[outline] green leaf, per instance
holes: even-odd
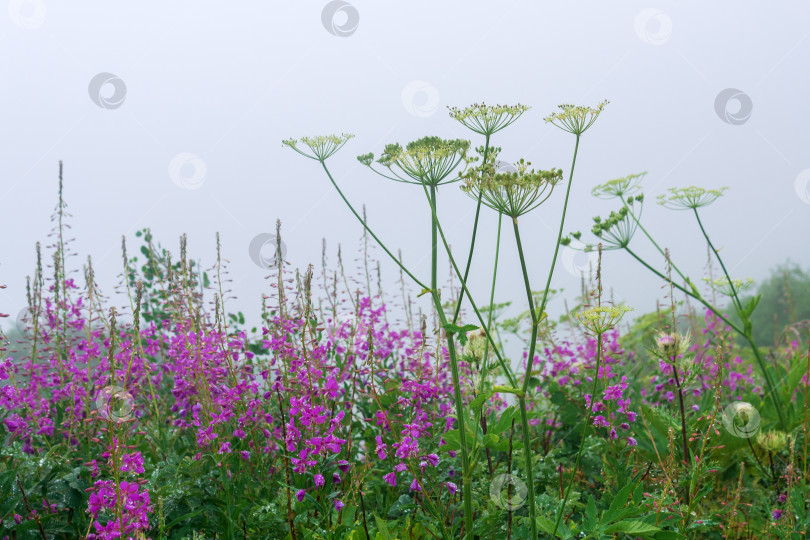
[[[517,407],[513,405],[507,408],[502,412],[500,417],[496,424],[488,428],[488,433],[501,434],[510,428],[517,411]]]
[[[589,497],[585,510],[586,520],[584,526],[588,529],[592,529],[596,522],[596,506],[595,501],[593,497]]]
[[[470,406],[474,412],[476,417],[478,416],[485,403],[490,399],[492,395],[492,391],[484,391],[480,393],[471,401]]]
[[[396,540],[390,532],[388,528],[385,520],[375,513],[374,515],[378,530],[376,537],[382,540]]]
[[[537,528],[551,536],[555,528],[555,523],[556,522],[542,516],[538,516],[536,519]],[[565,539],[573,536],[570,530],[562,521],[557,528],[557,531],[555,537]]]
[[[466,332],[476,330],[480,327],[472,324],[468,324],[463,326],[459,326],[451,323],[447,323],[449,324],[444,325],[445,332],[450,336],[458,333],[458,340],[461,345],[465,345],[467,341]]]
[[[417,298],[429,293],[433,292],[432,289],[424,288],[417,294]]]
[[[498,443],[500,439],[499,435],[492,433],[487,433],[483,438],[483,444],[487,447],[493,449],[498,449]]]
[[[629,534],[647,534],[659,532],[661,530],[654,525],[635,520],[626,520],[608,526],[603,532],[607,534],[617,533],[617,532]]]
[[[446,450],[460,450],[459,434],[458,429],[453,429],[446,432],[442,435],[443,438],[446,443]]]
[[[633,484],[628,484],[618,491],[618,492],[613,499],[608,510],[603,515],[602,521],[607,523],[611,522],[617,518],[628,501],[633,488]]]

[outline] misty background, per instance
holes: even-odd
[[[517,123],[492,137],[503,161],[528,160],[537,168],[570,168],[575,137],[541,121],[561,103],[592,105],[609,98],[610,104],[581,141],[565,232],[580,230],[590,243],[592,218],[618,208],[613,202],[592,198],[593,185],[646,170],[644,222],[657,241],[671,250],[676,263],[697,281],[704,273],[708,252],[692,215],[654,205],[654,197],[672,186],[730,187],[726,194],[701,215],[733,278],[764,279],[772,267],[789,259],[806,268],[810,266],[810,146],[808,78],[810,4],[635,2],[382,2],[362,1],[108,3],[11,0],[0,18],[0,64],[5,75],[0,91],[0,285],[0,312],[10,314],[7,325],[25,305],[25,276],[34,273],[36,241],[46,244],[57,196],[58,159],[64,161],[65,200],[69,203],[74,277],[82,284],[81,266],[91,254],[98,283],[109,296],[122,270],[120,239],[125,234],[131,255],[141,245],[133,233],[150,226],[156,241],[178,254],[180,234],[189,233],[188,253],[208,268],[216,261],[215,232],[220,232],[234,297],[225,307],[257,321],[263,293],[269,295],[268,270],[255,262],[249,247],[258,235],[272,235],[280,218],[287,259],[295,267],[320,266],[323,238],[332,268],[339,242],[350,270],[361,245],[362,230],[316,162],[302,158],[281,144],[284,138],[345,132],[357,135],[327,164],[355,206],[367,205],[369,224],[421,279],[429,278],[429,211],[420,188],[386,181],[359,165],[355,156],[429,135],[470,139],[474,147],[484,140],[448,117],[446,106],[522,103],[533,107]],[[553,250],[565,189],[558,189],[544,205],[520,220],[533,288],[542,289]],[[605,284],[640,314],[654,309],[663,284],[623,252],[608,252],[603,259]],[[460,265],[465,261],[476,204],[453,184],[439,189],[439,214]],[[479,305],[487,300],[498,215],[484,206],[470,284]],[[512,229],[504,226],[496,301],[516,300],[516,308],[526,308]],[[594,259],[563,249],[552,284],[571,299],[579,292],[580,274]],[[383,260],[383,281],[388,294],[398,291],[395,265]],[[639,233],[631,247],[664,268],[653,248]],[[553,316],[563,311],[557,300],[548,307]],[[418,301],[428,310],[427,295]]]

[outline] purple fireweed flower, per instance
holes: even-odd
[[[296,497],[299,502],[301,502],[304,500],[305,496],[306,493],[304,489],[299,489],[296,493]]]
[[[457,487],[455,483],[451,482],[448,482],[445,484],[448,491],[452,494],[456,494],[457,490]]]
[[[129,454],[122,454],[121,459],[120,472],[131,472],[139,474],[144,474],[143,459],[140,451]]]
[[[334,509],[340,511],[345,505],[343,502],[338,499],[335,499],[334,502]]]
[[[377,455],[378,459],[382,460],[386,459],[387,455],[386,451],[387,445],[383,443],[380,435],[377,435],[375,438],[377,445],[375,450]]]
[[[396,487],[397,483],[396,474],[395,472],[391,472],[383,476],[383,480],[393,487]]]
[[[320,487],[324,486],[325,482],[325,480],[322,474],[318,473],[317,472],[314,476],[314,481],[316,485],[316,486]]]

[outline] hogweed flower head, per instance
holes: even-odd
[[[293,139],[287,139],[282,141],[283,144],[291,148],[303,156],[322,162],[332,156],[345,145],[347,141],[355,136],[351,134],[342,134],[340,135],[322,135],[310,137],[303,137],[299,140]],[[299,142],[309,147],[311,154],[299,148],[298,144]]]
[[[603,334],[615,326],[627,312],[632,311],[632,308],[623,304],[615,305],[610,305],[594,306],[575,314],[576,317],[583,326],[593,334]]]
[[[732,279],[730,283],[726,277],[722,277],[713,280],[708,278],[702,278],[715,291],[729,297],[733,296],[735,291],[738,294],[743,291],[749,289],[754,284],[754,280],[752,278],[740,279]]]
[[[515,165],[517,170],[513,172],[503,172],[495,173],[487,167],[476,169],[466,176],[465,182],[461,189],[476,200],[480,197],[482,203],[495,210],[514,219],[529,212],[547,200],[556,184],[562,180],[562,169],[540,170],[529,169],[531,163],[522,159]]]
[[[578,136],[582,134],[592,126],[604,108],[609,102],[605,99],[595,107],[577,106],[569,104],[563,104],[558,106],[559,111],[555,112],[544,118],[545,121],[554,125],[563,130]]]
[[[482,103],[472,105],[462,109],[454,107],[448,107],[450,116],[471,130],[482,135],[489,136],[507,127],[516,121],[522,114],[531,108],[525,105],[519,104],[512,106],[497,105],[493,106],[488,106]]]
[[[603,242],[603,250],[611,250],[622,249],[628,246],[638,228],[638,220],[640,219],[644,198],[643,193],[627,198],[627,204],[618,211],[612,211],[605,220],[598,216],[593,218],[594,222],[591,232]],[[594,246],[588,246],[585,251],[592,251]],[[639,207],[637,211],[633,208],[637,203]]]
[[[669,193],[658,196],[658,203],[663,206],[672,209],[679,210],[696,209],[702,207],[707,206],[719,198],[729,188],[723,187],[717,190],[709,189],[693,186],[682,188],[669,188]]]
[[[691,342],[689,335],[682,335],[675,333],[670,333],[662,332],[656,335],[654,353],[667,361],[671,361],[685,354],[689,349]]]
[[[602,184],[596,186],[592,189],[591,194],[596,197],[602,199],[608,199],[617,198],[634,195],[640,191],[639,185],[648,172],[643,172],[636,174],[632,174],[621,178],[610,180]]]
[[[761,432],[757,435],[756,440],[757,444],[766,451],[773,453],[783,450],[787,445],[789,437],[783,432],[775,430],[765,433]]]
[[[430,136],[408,143],[405,148],[396,143],[387,145],[377,162],[389,170],[393,177],[378,173],[387,178],[401,182],[433,186],[458,181],[460,177],[448,178],[450,174],[465,158],[470,145],[469,141],[461,139],[452,139],[446,140],[439,137]],[[374,161],[374,153],[358,156],[358,161],[371,168]]]

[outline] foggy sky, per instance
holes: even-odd
[[[703,276],[707,250],[692,215],[657,207],[653,197],[672,186],[730,187],[725,196],[701,214],[733,277],[761,279],[786,258],[810,267],[810,145],[808,79],[810,5],[806,3],[672,2],[425,2],[323,2],[24,2],[13,0],[0,15],[0,64],[4,75],[0,95],[0,285],[0,311],[15,316],[25,305],[25,276],[33,274],[36,241],[46,242],[57,194],[57,161],[64,160],[66,198],[71,218],[75,270],[92,254],[98,282],[109,295],[121,271],[120,236],[136,251],[135,231],[150,226],[157,241],[177,253],[179,234],[189,233],[189,253],[209,267],[215,256],[215,232],[220,232],[236,299],[227,307],[256,316],[262,293],[268,293],[267,271],[253,262],[248,249],[256,235],[273,233],[280,218],[288,260],[297,267],[320,263],[322,237],[326,239],[331,264],[339,242],[350,261],[356,255],[362,230],[317,164],[282,146],[282,138],[345,132],[357,135],[328,164],[351,202],[367,206],[370,225],[424,279],[429,279],[429,214],[421,188],[384,181],[359,165],[355,156],[428,135],[469,138],[476,147],[484,140],[448,117],[446,106],[521,102],[532,107],[516,124],[492,137],[505,161],[527,158],[535,167],[570,169],[574,137],[541,121],[560,103],[593,105],[605,98],[611,102],[581,142],[565,231],[581,230],[589,242],[592,215],[607,215],[617,205],[589,196],[594,184],[646,170],[644,221],[653,235],[696,280]],[[565,191],[559,188],[545,204],[520,220],[534,289],[544,287]],[[642,312],[653,309],[662,284],[623,252],[608,252],[604,260],[604,280],[617,297]],[[453,184],[439,189],[439,215],[459,260],[465,259],[475,204]],[[480,304],[487,299],[497,215],[484,207],[471,285]],[[524,298],[511,227],[504,227],[497,301]],[[578,269],[587,267],[587,257],[563,251],[552,285],[573,295],[579,288]],[[630,245],[663,269],[663,262],[639,234]],[[396,271],[386,262],[382,278],[395,290]]]

